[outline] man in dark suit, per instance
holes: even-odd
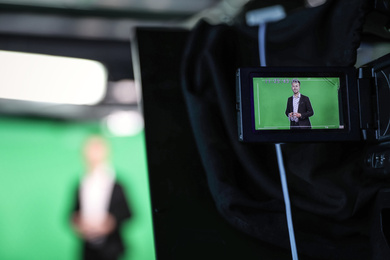
[[[108,162],[108,146],[104,139],[99,136],[92,136],[87,141],[84,148],[84,154],[86,161],[86,173],[81,180],[77,190],[71,222],[75,230],[84,241],[83,252],[83,259],[88,260],[117,260],[123,254],[125,247],[120,234],[120,230],[123,223],[131,217],[131,212],[126,199],[125,193],[122,187],[116,179],[115,172],[110,166]]]
[[[313,116],[314,113],[312,107],[310,100],[307,96],[302,95],[300,92],[300,81],[297,79],[292,79],[292,86],[293,96],[288,98],[286,110],[285,114],[289,118],[290,124],[290,129],[311,129],[311,125],[309,117]]]

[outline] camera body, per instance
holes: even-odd
[[[390,139],[390,54],[381,58],[359,68],[349,67],[273,67],[239,68],[236,75],[236,103],[238,126],[238,137],[241,142],[269,142],[273,143],[296,142],[323,142],[346,141],[363,141],[382,142]]]

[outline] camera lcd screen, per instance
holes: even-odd
[[[263,67],[259,68],[242,68],[237,71],[237,92],[239,135],[240,141],[257,142],[294,142],[307,141],[311,142],[320,141],[356,140],[360,138],[359,133],[359,115],[357,99],[356,73],[354,68],[341,68],[321,67],[299,68],[295,67],[289,68],[282,68]]]
[[[342,98],[340,91],[340,77],[306,77],[302,76],[297,78],[287,77],[253,77],[253,112],[254,126],[255,130],[291,130],[338,129],[344,129]]]

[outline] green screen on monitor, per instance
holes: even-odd
[[[310,129],[340,129],[344,128],[341,111],[340,96],[340,81],[339,77],[302,77],[298,78],[288,77],[253,77],[253,118],[255,130],[287,130],[292,129],[291,121],[298,122],[298,120],[289,118],[288,115],[294,107],[288,104],[288,99],[293,96],[292,83],[294,79],[299,81],[300,85],[299,94],[300,92],[300,99],[296,106],[301,109],[302,102],[310,103],[312,110],[312,115],[308,116]],[[304,112],[298,110],[303,116]]]

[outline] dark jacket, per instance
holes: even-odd
[[[116,226],[112,233],[107,236],[102,244],[96,245],[92,244],[87,241],[84,241],[84,246],[83,251],[84,256],[94,254],[99,255],[103,259],[117,259],[123,253],[125,249],[120,233],[120,229],[123,222],[131,217],[131,212],[127,202],[125,194],[122,187],[119,183],[115,182],[113,189],[109,206],[109,213],[113,215],[116,222]],[[79,187],[77,190],[74,212],[80,211],[79,191]]]
[[[299,102],[298,111],[301,115],[301,116],[297,122],[290,121],[290,127],[293,128],[298,128],[303,127],[301,128],[311,129],[311,125],[309,117],[314,115],[312,114],[314,114],[310,100],[308,97],[301,94],[300,100]],[[290,112],[293,112],[293,98],[292,96],[288,98],[286,110],[286,115],[287,117]]]

